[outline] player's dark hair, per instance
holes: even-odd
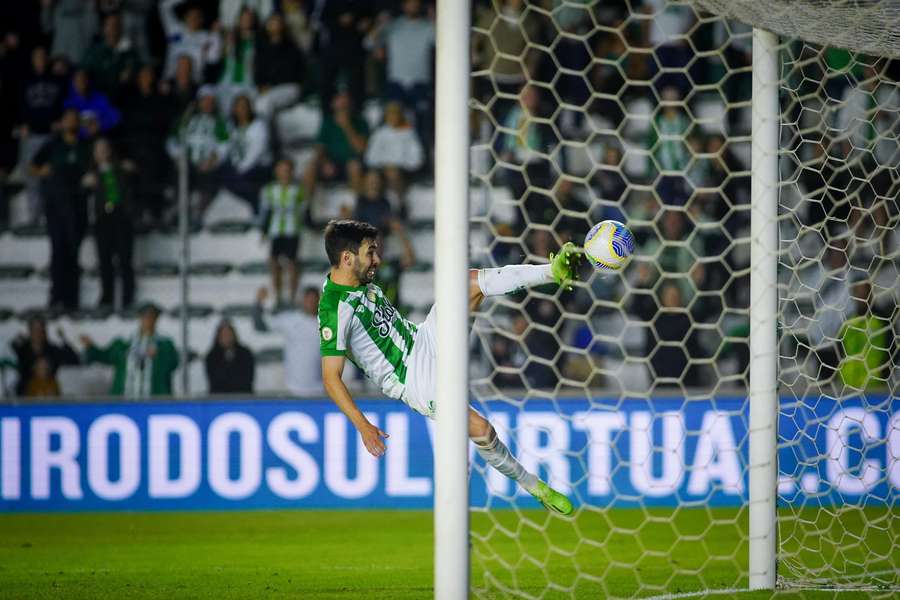
[[[364,239],[375,240],[378,235],[378,229],[369,223],[347,219],[329,221],[324,231],[326,253],[332,267],[340,264],[341,255],[345,250],[356,254]]]

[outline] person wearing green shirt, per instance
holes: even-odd
[[[844,385],[861,390],[871,389],[885,382],[884,370],[889,361],[891,325],[889,320],[873,314],[870,308],[871,286],[868,282],[860,282],[853,288],[853,299],[856,304],[857,316],[850,318],[842,327],[838,336],[843,359],[839,368],[839,373]]]
[[[172,394],[172,377],[179,364],[179,355],[172,340],[156,334],[156,325],[159,313],[159,308],[152,304],[146,304],[139,310],[139,325],[137,331],[129,338],[117,338],[105,347],[98,347],[88,335],[82,335],[81,340],[85,347],[86,362],[107,364],[114,367],[114,375],[109,395],[135,399]]]
[[[369,133],[365,118],[352,110],[352,99],[348,91],[341,91],[332,98],[331,112],[323,117],[318,136],[315,154],[305,174],[306,189],[310,191],[314,189],[316,183],[320,178],[326,180],[346,180],[356,194],[362,193],[363,175],[362,158],[366,149]]]

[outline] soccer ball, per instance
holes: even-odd
[[[620,222],[612,220],[606,220],[594,225],[585,237],[584,248],[585,256],[596,269],[602,271],[617,271],[626,265],[635,248],[634,237],[630,230]]]

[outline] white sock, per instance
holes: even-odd
[[[543,265],[510,265],[498,268],[490,268],[478,270],[478,283],[482,293],[486,296],[504,295],[528,287],[553,282],[550,263]]]
[[[529,472],[512,456],[507,447],[494,433],[491,440],[485,443],[475,442],[476,449],[481,457],[490,465],[502,474],[516,482],[526,491],[531,492],[537,487],[538,478]]]

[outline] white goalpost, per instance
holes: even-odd
[[[654,0],[607,2],[592,0],[437,0],[435,284],[438,350],[435,444],[435,598],[446,599],[512,597],[697,598],[707,593],[786,589],[866,590],[883,599],[900,592],[900,359],[900,3],[884,0]],[[573,291],[546,286],[487,300],[474,316],[467,309],[468,268],[542,262],[567,240],[579,244],[590,226],[604,219],[622,220],[635,234],[636,250],[629,267],[605,277],[587,269]],[[577,512],[568,518],[546,512],[475,456],[469,466],[466,410],[471,398],[521,463],[572,498]]]
[[[468,218],[469,135],[468,128],[470,7],[468,2],[441,0],[437,4],[436,109],[435,187],[437,201],[435,208],[435,298],[441,299],[437,316],[437,384],[435,442],[434,532],[435,546],[435,597],[441,600],[459,600],[467,598],[469,589],[468,516],[468,400],[469,394],[468,359]]]

